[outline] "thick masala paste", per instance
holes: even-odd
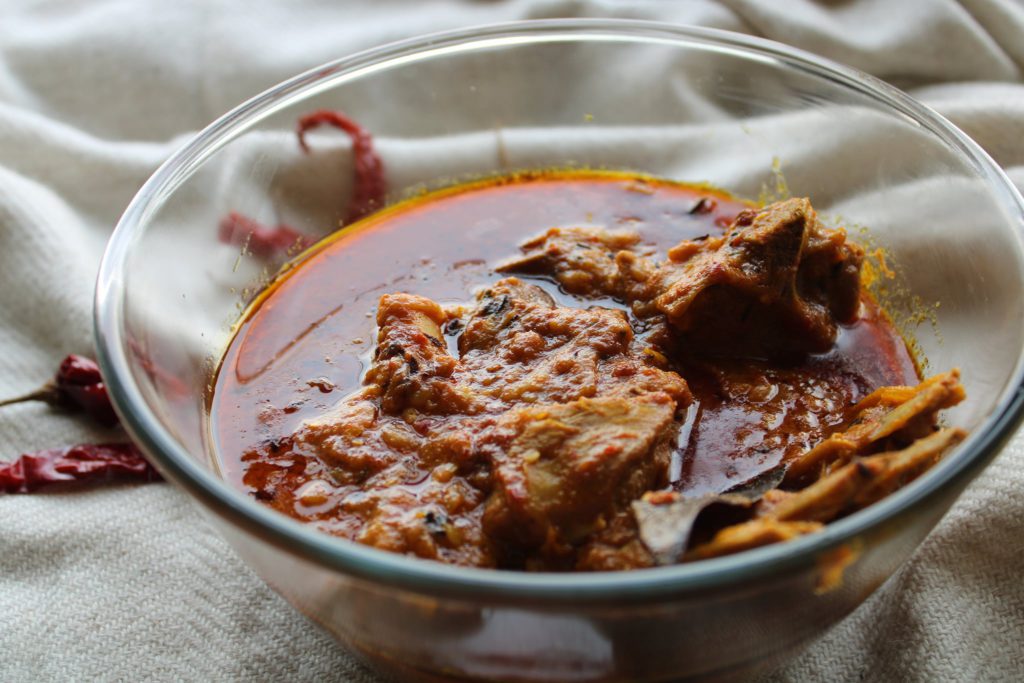
[[[328,238],[287,271],[251,306],[224,356],[211,399],[211,433],[224,477],[263,503],[336,536],[392,551],[460,565],[549,571],[631,569],[716,556],[799,536],[869,504],[921,473],[963,434],[937,427],[937,413],[964,397],[955,371],[922,382],[905,342],[859,282],[863,252],[840,228],[824,226],[806,199],[789,199],[761,208],[706,187],[618,173],[572,171],[521,174],[449,188],[398,204]]]

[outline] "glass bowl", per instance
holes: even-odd
[[[1000,449],[1020,419],[1024,316],[1022,312],[1022,200],[1002,172],[980,148],[942,117],[880,81],[798,50],[727,32],[632,21],[569,20],[516,23],[441,34],[381,47],[324,65],[263,93],[214,122],[160,167],[127,208],[110,242],[99,276],[95,310],[98,355],[114,401],[127,429],[166,477],[187,492],[253,568],[295,606],[372,663],[407,677],[565,681],[742,677],[778,663],[848,613],[900,566],[969,482]],[[923,477],[879,503],[798,540],[719,559],[626,573],[546,574],[464,569],[390,554],[316,532],[264,506],[221,481],[207,438],[206,395],[218,361],[242,308],[277,267],[217,241],[217,220],[233,209],[270,223],[284,221],[310,234],[325,235],[337,226],[351,172],[350,148],[342,136],[317,138],[318,154],[302,155],[292,133],[298,115],[323,107],[341,109],[372,131],[386,167],[391,200],[455,180],[522,168],[578,166],[630,169],[681,180],[706,181],[750,198],[782,191],[810,197],[821,213],[885,252],[898,275],[878,290],[934,369],[961,368],[969,397],[948,419],[971,432],[966,441]]]

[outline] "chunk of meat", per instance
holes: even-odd
[[[553,300],[542,288],[523,282],[516,278],[506,278],[479,292],[477,296],[477,306],[472,312],[459,339],[459,350],[462,357],[475,350],[492,350],[510,336],[509,331],[526,311],[537,309],[543,310],[556,308]]]
[[[594,529],[647,490],[665,485],[669,458],[669,442],[675,431],[676,402],[666,394],[656,393],[630,398],[580,399],[567,404],[524,407],[508,412],[488,440],[492,453],[494,488],[482,521],[489,536],[554,555],[583,540]]]
[[[643,492],[666,484],[670,441],[677,427],[676,410],[691,401],[688,387],[680,376],[657,366],[667,361],[644,351],[621,310],[561,308],[540,288],[509,277],[481,292],[463,327],[458,359],[449,353],[440,328],[450,317],[433,300],[405,294],[387,294],[379,300],[377,349],[363,388],[342,399],[329,412],[302,424],[292,435],[261,456],[268,479],[280,483],[270,504],[285,511],[312,499],[332,521],[329,531],[368,545],[452,563],[479,566],[529,566],[530,561],[574,563],[575,547]],[[305,495],[283,472],[303,469],[319,481],[316,495]]]
[[[859,272],[863,257],[862,249],[846,242],[844,231],[823,229],[808,200],[801,198],[777,202],[759,211],[740,214],[724,238],[682,243],[669,251],[669,261],[680,268],[653,300],[657,308],[679,330],[692,339],[716,349],[735,349],[752,344],[759,353],[784,350],[823,351],[831,347],[837,333],[837,323],[854,321],[859,303]]]
[[[365,381],[379,390],[381,409],[390,414],[397,414],[408,408],[427,413],[449,413],[466,411],[471,405],[471,398],[455,384],[454,375],[458,365],[457,360],[449,355],[440,327],[446,320],[446,315],[438,304],[424,297],[398,293],[381,296],[376,320],[379,328],[374,360]]]
[[[641,239],[635,231],[625,230],[611,231],[597,228],[581,227],[555,227],[523,243],[521,247],[525,254],[507,260],[495,267],[498,272],[551,275],[570,293],[586,296],[606,294],[616,295],[620,287],[620,268],[615,261],[613,254],[636,246]]]
[[[961,402],[965,396],[958,369],[934,376],[915,387],[884,387],[873,392],[858,403],[850,413],[854,416],[846,426],[791,462],[783,485],[790,486],[808,483],[847,463],[855,456],[906,447],[914,441],[933,432],[939,411],[949,408]]]
[[[578,309],[555,306],[543,290],[514,278],[507,278],[482,292],[459,340],[462,364],[472,377],[476,392],[505,405],[517,403],[562,403],[585,397],[664,392],[687,406],[691,400],[687,385],[679,375],[657,367],[660,354],[645,353],[646,347],[635,348],[633,331],[623,311],[602,308]]]
[[[499,263],[495,269],[499,272],[552,276],[567,292],[590,298],[613,297],[643,309],[652,292],[657,290],[656,282],[661,274],[654,262],[637,254],[633,249],[639,245],[639,236],[634,231],[613,231],[592,227],[559,228],[555,227],[519,245],[524,254]]]
[[[358,484],[394,464],[397,458],[393,449],[388,446],[384,430],[380,421],[378,403],[379,391],[375,387],[361,390],[340,401],[329,412],[305,423],[292,435],[291,444],[295,448],[316,453],[333,468],[336,482],[352,485]]]
[[[861,269],[864,258],[864,250],[858,245],[847,241],[845,229],[827,229],[819,222],[807,199],[801,199],[801,209],[811,222],[807,232],[807,241],[801,254],[797,275],[797,293],[805,300],[827,309],[833,318],[840,323],[851,323],[856,320],[860,306]]]
[[[604,527],[596,530],[578,550],[575,569],[579,571],[619,571],[657,566],[654,557],[639,536],[634,516],[631,510],[623,510],[616,513]]]
[[[431,476],[414,492],[403,486],[380,487],[366,492],[347,496],[342,504],[347,513],[358,515],[362,522],[354,532],[353,540],[380,549],[458,564],[482,567],[495,567],[497,559],[493,542],[483,534],[479,519],[482,510],[483,494],[461,477],[441,482],[438,477]]]
[[[592,296],[612,296],[630,303],[639,317],[663,315],[686,340],[715,355],[769,355],[781,353],[826,351],[834,342],[838,324],[852,322],[858,313],[863,249],[847,241],[844,230],[824,228],[807,199],[799,198],[774,203],[761,210],[742,211],[725,235],[682,242],[668,251],[668,262],[657,265],[631,251],[636,240],[591,228],[554,229],[522,245],[524,256],[500,265],[501,270],[551,275],[570,292]]]
[[[372,401],[357,395],[341,402],[332,414],[304,424],[289,438],[274,443],[252,463],[252,471],[266,475],[266,485],[260,489],[260,501],[285,513],[301,512],[321,530],[381,549],[455,564],[486,567],[496,566],[497,556],[489,539],[483,533],[480,519],[486,494],[475,482],[471,468],[459,463],[462,455],[457,447],[447,454],[447,461],[431,465],[416,455],[431,439],[418,435],[402,418],[381,413]]]

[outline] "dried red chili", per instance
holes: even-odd
[[[340,112],[331,110],[318,110],[302,116],[298,121],[296,128],[299,144],[304,152],[310,152],[305,136],[310,129],[324,125],[336,127],[349,135],[352,145],[354,176],[352,194],[346,211],[345,224],[351,223],[372,213],[383,205],[387,190],[382,161],[374,149],[372,135],[357,123]],[[312,238],[285,224],[270,227],[237,212],[232,212],[220,221],[218,237],[221,242],[245,247],[255,256],[265,258],[277,254],[306,248],[313,242]]]
[[[116,444],[81,444],[69,447],[52,449],[22,455],[14,461],[0,463],[0,493],[28,493],[49,485],[128,479],[144,481],[158,481],[161,477],[132,443]],[[98,365],[87,357],[71,354],[62,361],[54,378],[36,391],[16,398],[0,401],[0,407],[27,401],[40,401],[68,410],[81,412],[105,427],[114,427],[118,422]]]
[[[160,475],[145,459],[137,447],[129,443],[115,444],[82,444],[64,448],[50,449],[22,455],[12,462],[0,463],[0,493],[30,493],[44,487],[88,481],[93,482],[122,479],[148,482],[161,480]]]
[[[236,212],[231,212],[220,221],[218,237],[221,242],[244,247],[257,257],[268,257],[278,253],[285,253],[291,250],[299,251],[311,245],[313,240],[290,226],[283,224],[272,227],[265,226],[257,221]]]
[[[28,394],[14,398],[0,401],[0,407],[28,401],[41,401],[67,410],[83,412],[96,422],[104,426],[110,427],[118,423],[118,418],[111,403],[98,365],[92,360],[83,356],[73,354],[68,356],[62,361],[54,378],[38,389]]]
[[[322,125],[332,126],[345,132],[351,139],[354,168],[354,179],[352,193],[347,212],[346,223],[351,223],[372,213],[383,206],[386,192],[383,163],[374,148],[372,135],[357,123],[340,112],[332,110],[318,110],[302,116],[298,121],[296,130],[301,148],[308,153],[310,150],[306,142],[305,136],[308,131]]]

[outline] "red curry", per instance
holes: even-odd
[[[531,570],[629,569],[720,555],[808,533],[885,495],[920,473],[963,435],[957,430],[938,430],[936,414],[963,398],[955,371],[922,383],[903,339],[859,283],[863,251],[840,230],[823,226],[806,200],[788,200],[761,209],[708,188],[615,173],[554,172],[520,175],[451,188],[397,205],[331,237],[285,274],[250,308],[223,360],[211,402],[212,431],[224,476],[265,504],[335,535],[396,552],[462,565]]]

